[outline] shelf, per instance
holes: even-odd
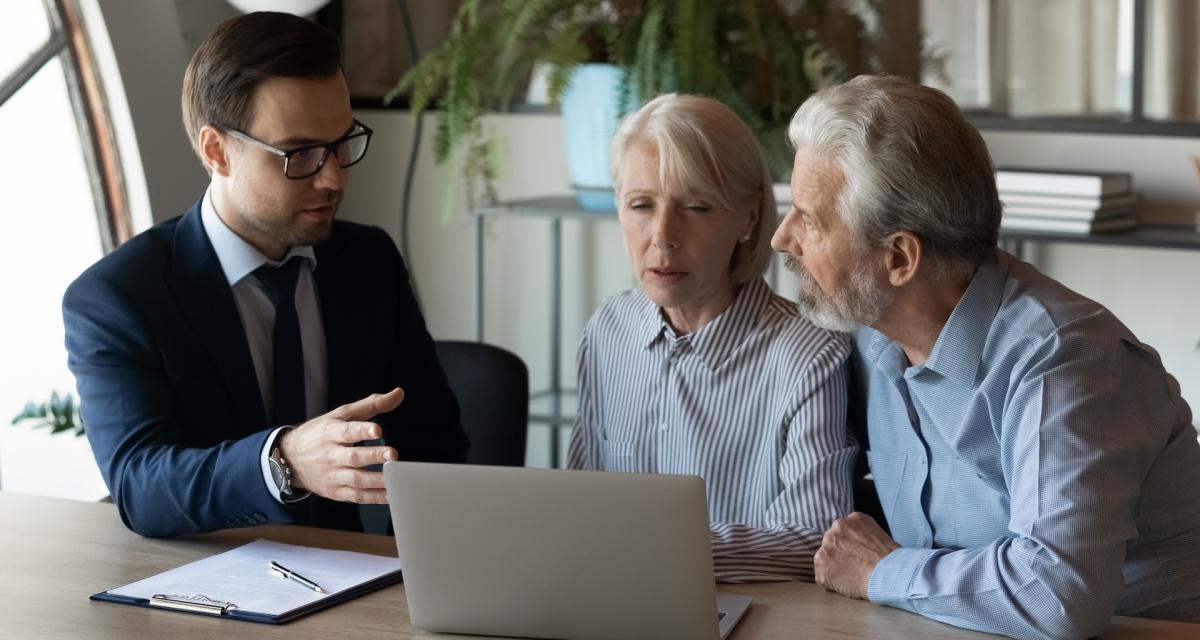
[[[559,406],[556,416],[553,405],[554,393],[551,389],[531,393],[529,404],[529,423],[543,424],[561,427],[568,427],[573,426],[578,408],[578,395],[576,389],[564,389],[558,393]]]
[[[1009,230],[1000,230],[1000,241],[1033,242],[1051,242],[1132,247],[1176,249],[1183,250],[1200,250],[1200,234],[1190,228],[1182,227],[1144,226],[1125,231],[1090,234],[1073,234],[1037,231]]]
[[[515,200],[495,205],[479,205],[471,212],[477,217],[487,217],[509,215],[531,216],[553,218],[570,218],[588,220],[616,220],[615,211],[586,211],[581,209],[575,197],[564,195]]]

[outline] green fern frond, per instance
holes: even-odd
[[[696,85],[696,54],[699,25],[697,23],[697,0],[676,0],[675,9],[672,15],[671,24],[673,31],[675,73],[679,85],[676,89],[688,90]]]
[[[797,48],[797,39],[785,22],[769,21],[764,24],[765,33],[771,54],[768,65],[770,81],[770,119],[778,120],[813,92],[812,87],[804,68],[803,52]]]
[[[451,153],[445,163],[447,169],[444,173],[442,185],[440,218],[443,224],[447,224],[453,217],[458,205],[455,195],[460,192],[461,187],[459,163],[455,153]],[[472,200],[468,187],[468,203]],[[467,209],[470,210],[470,204]]]
[[[560,8],[561,0],[514,0],[507,3],[501,14],[508,16],[500,30],[499,38],[500,50],[497,60],[503,65],[513,61],[521,45],[537,28],[546,26],[543,21],[552,13],[552,9]]]
[[[479,22],[479,14],[482,4],[482,0],[465,0],[461,6],[453,27],[452,36],[461,36],[478,28]]]
[[[581,39],[583,34],[583,26],[576,24],[567,26],[554,35],[551,46],[542,60],[552,66],[547,77],[547,93],[551,104],[558,105],[567,89],[571,78],[576,68],[588,59],[589,51]]]
[[[447,158],[449,158],[453,147],[452,142],[449,136],[449,130],[444,121],[446,116],[443,114],[434,131],[432,147],[435,159],[440,164],[445,163]]]
[[[761,4],[762,0],[741,0],[737,11],[744,22],[746,39],[757,57],[766,58],[768,54],[768,49],[762,26]]]
[[[547,29],[545,21],[563,0],[507,0],[500,12],[496,33],[497,53],[495,59],[497,69],[492,86],[492,93],[497,96],[502,108],[506,108],[516,82],[530,71],[535,61],[528,53],[529,43]]]
[[[633,92],[633,77],[628,69],[622,69],[618,86],[617,104],[619,111],[622,115],[632,112],[635,107]]]
[[[578,67],[578,64],[553,64],[547,74],[547,95],[550,103],[555,106],[560,105],[562,99],[565,94],[571,79]]]
[[[705,94],[710,94],[714,92],[717,86],[718,69],[717,64],[717,51],[722,47],[718,46],[716,23],[717,19],[717,3],[705,2],[698,7],[695,25],[695,46],[693,50],[693,60],[695,65],[694,76],[694,88],[688,90]]]
[[[662,39],[663,7],[656,3],[646,14],[640,29],[636,59],[632,65],[637,101],[640,103],[648,100],[661,91],[662,63],[660,59],[659,43]]]
[[[406,72],[386,94],[383,99],[384,105],[389,104],[399,95],[407,91],[410,92],[409,109],[414,117],[423,112],[434,98],[441,92],[445,84],[446,73],[445,64],[445,49],[441,48],[428,54]]]

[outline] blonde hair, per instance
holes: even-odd
[[[612,171],[615,188],[619,195],[622,181],[621,166],[626,152],[637,143],[650,142],[657,147],[660,159],[659,176],[661,184],[671,189],[691,192],[726,210],[745,210],[748,204],[757,204],[757,216],[748,241],[736,244],[730,263],[730,274],[734,284],[742,284],[763,276],[772,255],[770,244],[778,219],[771,178],[760,148],[751,130],[731,109],[715,99],[703,96],[671,93],[659,96],[622,120],[611,144]]]

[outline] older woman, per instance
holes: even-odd
[[[608,299],[585,326],[579,353],[580,407],[568,459],[572,468],[699,475],[706,480],[715,566],[718,579],[726,581],[813,580],[813,557],[831,521],[852,511],[851,472],[857,449],[846,429],[846,362],[850,349],[847,337],[815,327],[799,315],[795,305],[773,294],[762,278],[771,254],[769,244],[777,219],[770,177],[752,132],[727,106],[706,97],[670,94],[655,99],[622,122],[611,146],[621,228],[631,262],[642,287]]]

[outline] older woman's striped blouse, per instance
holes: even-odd
[[[582,469],[698,475],[705,479],[717,579],[733,582],[813,578],[812,558],[832,520],[852,512],[851,475],[857,447],[846,427],[846,361],[850,351],[849,337],[819,329],[800,317],[795,305],[773,294],[764,282],[757,280],[742,287],[731,307],[692,335],[677,336],[663,318],[661,311],[641,290],[626,291],[608,300],[592,317],[584,331],[579,354],[580,407],[570,447],[569,466]]]

